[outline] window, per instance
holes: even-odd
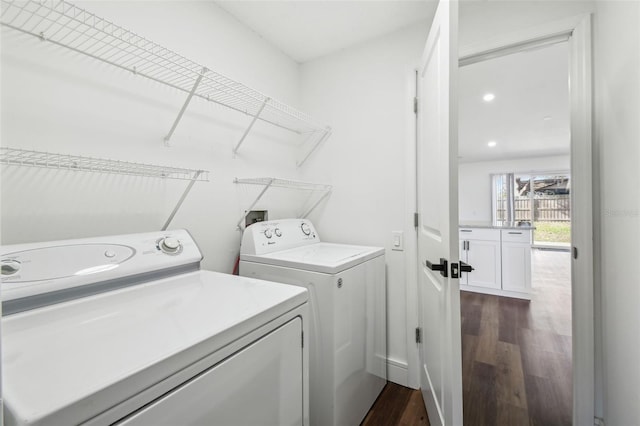
[[[534,243],[570,243],[570,176],[568,172],[558,173],[530,173],[526,174],[516,173],[492,174],[492,210],[494,222],[508,222],[529,223],[535,225],[534,238]]]

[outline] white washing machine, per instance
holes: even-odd
[[[307,291],[299,287],[200,270],[201,252],[188,232],[181,230],[111,237],[9,246],[3,246],[1,255],[3,311],[2,325],[4,421],[6,425],[247,425],[308,425],[308,350],[302,340],[308,324]]]
[[[386,286],[384,248],[326,243],[322,242],[310,221],[302,218],[254,223],[245,230],[242,240],[240,260],[240,275],[301,286],[309,290],[311,316],[310,327],[310,417],[312,426],[343,425],[359,425],[386,383]]]

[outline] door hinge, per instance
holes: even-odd
[[[414,228],[418,228],[419,224],[419,213],[415,212],[414,215]]]
[[[421,329],[420,327],[416,327],[415,332],[415,339],[416,343],[422,343],[422,336]]]
[[[417,114],[418,112],[418,98],[417,96],[413,98],[413,106],[414,114]]]

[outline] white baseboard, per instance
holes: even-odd
[[[460,284],[460,290],[463,291],[493,295],[500,296],[515,298],[525,300],[531,300],[531,293],[523,293],[499,289],[487,288],[483,287],[471,286]]]
[[[392,359],[388,357],[387,362],[387,377],[388,381],[407,387],[408,387],[408,367],[406,362]]]

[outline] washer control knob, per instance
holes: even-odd
[[[274,231],[274,232],[277,237],[281,237],[282,235],[282,233],[280,229],[278,228],[277,227]]]
[[[272,230],[270,229],[266,229],[264,232],[265,237],[269,239],[272,238],[273,234]]]
[[[310,235],[311,231],[311,230],[309,226],[306,222],[303,222],[301,225],[301,229],[304,235]]]
[[[106,250],[104,253],[104,256],[108,258],[112,258],[116,256],[116,253],[114,251],[110,250]]]
[[[13,260],[3,260],[1,263],[1,275],[6,276],[12,275],[16,273],[20,270],[21,265],[19,261]]]
[[[161,240],[160,244],[160,248],[163,252],[172,254],[178,252],[182,247],[182,245],[178,239],[171,237],[166,237]]]

